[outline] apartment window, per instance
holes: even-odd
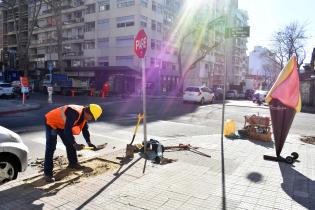
[[[95,22],[87,22],[89,23],[85,23],[85,32],[94,32],[95,30]]]
[[[161,63],[161,59],[156,59],[155,62],[155,67],[160,68]]]
[[[72,67],[78,67],[83,66],[81,64],[81,60],[72,60]]]
[[[98,60],[98,66],[109,66],[109,61],[108,57],[99,57]]]
[[[135,4],[135,0],[117,0],[117,8],[120,8],[134,6]]]
[[[91,67],[95,66],[95,62],[94,58],[86,58],[84,61],[84,66],[87,67]]]
[[[133,56],[116,56],[116,65],[121,66],[132,66],[133,64]]]
[[[176,65],[175,64],[171,64],[173,72],[174,71],[176,71]]]
[[[154,66],[155,64],[155,58],[150,58],[150,66]]]
[[[167,62],[166,61],[162,61],[162,69],[166,69],[167,65]]]
[[[151,29],[155,31],[156,31],[156,21],[155,20],[151,20]]]
[[[126,47],[133,46],[134,42],[134,37],[132,36],[119,36],[121,37],[116,37],[116,46],[119,47]]]
[[[141,0],[141,6],[148,8],[148,0]]]
[[[91,5],[87,5],[86,12],[86,14],[90,14],[95,13],[95,4],[89,4]]]
[[[154,50],[155,48],[155,40],[153,39],[151,39],[151,49]]]
[[[37,54],[46,54],[46,48],[44,47],[40,47],[42,48],[37,48]]]
[[[56,21],[54,17],[48,17],[47,20],[47,25],[48,27],[55,26],[56,25]],[[40,24],[39,25],[40,27]]]
[[[110,27],[110,23],[109,19],[100,19],[102,20],[98,20],[97,24],[98,22],[98,30],[100,31],[104,31],[109,29]]]
[[[128,27],[130,26],[134,26],[134,15],[130,15],[132,16],[125,16],[116,18],[117,24],[117,28]]]
[[[103,39],[98,39],[98,48],[101,49],[108,48],[109,46],[109,38],[101,38]]]
[[[158,13],[162,14],[163,10],[163,8],[161,4],[157,3],[157,5],[156,9],[157,13]]]
[[[93,40],[85,40],[84,45],[84,49],[94,49],[95,47],[95,41]]]
[[[104,1],[98,2],[99,7],[99,11],[102,12],[102,11],[106,11],[110,10],[110,0],[108,0]]]
[[[162,7],[163,9],[162,5],[154,1],[152,1],[152,11],[154,11],[158,13],[161,13],[162,15]]]
[[[157,22],[157,31],[160,32],[161,32],[162,24],[159,22]]]
[[[141,26],[146,28],[147,27],[147,23],[148,19],[146,16],[141,15],[140,18],[140,24]]]
[[[154,1],[152,1],[152,11],[156,11],[157,7],[156,2]]]
[[[156,40],[155,45],[156,43],[156,48],[157,50],[161,50],[161,41],[157,40]]]
[[[176,47],[173,51],[173,55],[176,56],[178,55],[178,49]]]

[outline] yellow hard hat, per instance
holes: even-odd
[[[89,107],[90,111],[94,118],[94,120],[97,120],[100,116],[102,113],[102,109],[99,105],[95,104],[90,104]]]

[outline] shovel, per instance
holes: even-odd
[[[104,144],[96,145],[96,148],[92,147],[85,146],[83,149],[84,150],[90,150],[97,151],[102,149],[106,147],[107,145],[107,143]]]
[[[144,115],[142,114],[138,114],[138,119],[135,130],[133,136],[132,140],[130,144],[127,144],[126,149],[126,157],[129,158],[133,158],[134,156],[135,146],[132,145],[133,141],[134,142],[137,131],[141,121],[144,117]]]

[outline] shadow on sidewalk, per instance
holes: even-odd
[[[249,139],[247,140],[257,145],[267,148],[274,148],[274,143],[271,139],[271,141],[265,141],[255,140]]]
[[[114,178],[103,187],[91,197],[88,199],[81,205],[77,208],[77,210],[82,209],[90,202],[104,191],[112,184],[122,175],[127,171],[134,165],[139,161],[140,161],[141,157],[140,157],[137,159],[122,171],[120,173],[116,172],[115,175],[116,177]]]
[[[294,166],[289,164],[283,163],[279,163],[279,167],[283,178],[283,182],[281,186],[284,192],[288,195],[295,201],[307,209],[315,209],[315,181],[310,179],[294,169]]]
[[[23,184],[9,188],[0,192],[0,209],[4,208],[5,209],[20,209],[22,205],[24,209],[44,209],[44,201],[41,201],[42,198],[56,195],[59,191],[63,189],[80,181],[81,177],[82,177],[87,173],[93,172],[93,169],[89,167],[84,167],[80,170],[63,169],[59,171],[55,174],[56,182],[52,183],[47,183],[42,175],[35,176],[28,179],[25,179]],[[6,206],[2,206],[3,203]]]
[[[44,203],[37,204],[33,201],[37,201],[44,197],[54,196],[57,192],[47,192],[37,189],[36,189],[30,184],[24,184],[16,186],[9,188],[0,192],[0,202],[1,204],[0,209],[4,208],[5,209],[21,209],[22,206],[24,210],[25,209],[40,210],[44,208]]]

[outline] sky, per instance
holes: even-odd
[[[307,55],[304,63],[309,63],[311,58],[312,51],[315,46],[315,0],[239,0],[238,8],[248,11],[249,20],[248,24],[250,27],[250,36],[248,40],[248,53],[254,49],[254,46],[263,46],[267,48],[271,46],[271,41],[273,32],[277,31],[281,28],[293,22],[298,22],[301,24],[306,24],[306,35],[310,37],[305,46]]]

